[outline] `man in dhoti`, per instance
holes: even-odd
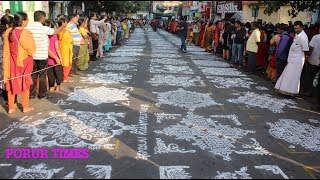
[[[283,72],[277,82],[275,86],[275,90],[280,93],[285,95],[294,96],[298,95],[299,94],[301,73],[304,65],[305,59],[308,54],[309,48],[308,43],[308,39],[307,35],[303,30],[303,25],[301,21],[296,21],[294,24],[294,28],[296,35],[290,48],[288,58],[288,62]]]

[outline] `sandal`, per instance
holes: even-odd
[[[23,113],[27,113],[32,111],[36,109],[33,107],[29,107],[25,109],[24,108]]]

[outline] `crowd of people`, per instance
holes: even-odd
[[[215,22],[208,20],[207,21],[199,20],[192,22],[187,22],[183,17],[178,20],[166,20],[162,22],[162,28],[170,32],[181,36],[181,52],[187,52],[184,44],[199,46],[207,52],[211,52],[221,57],[230,63],[231,67],[244,69],[251,74],[255,74],[259,71],[265,72],[267,77],[275,86],[276,92],[289,96],[294,97],[298,95],[309,96],[314,96],[318,98],[318,103],[317,108],[320,109],[319,71],[320,57],[320,22],[309,25],[305,25],[300,21],[277,24],[268,23],[259,21],[250,23],[250,22],[244,23],[238,20],[233,19],[227,20],[219,20]]]
[[[22,98],[22,111],[25,113],[33,111],[34,107],[29,107],[29,100],[37,97],[40,99],[52,97],[49,92],[54,91],[60,91],[62,88],[61,84],[69,81],[69,78],[80,74],[79,71],[86,70],[89,66],[89,61],[96,61],[103,57],[112,47],[121,45],[121,40],[129,38],[135,27],[132,19],[117,17],[117,19],[109,18],[103,12],[99,15],[93,11],[89,17],[80,17],[76,14],[64,15],[58,15],[56,20],[46,18],[46,13],[43,11],[34,11],[34,22],[30,22],[27,14],[23,12],[19,12],[13,15],[9,14],[4,15],[1,19],[0,32],[0,66],[0,89],[4,99],[5,104],[8,108],[8,113],[11,114],[17,111],[17,95],[20,94]]]

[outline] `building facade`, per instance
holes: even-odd
[[[49,1],[0,1],[0,12],[1,18],[4,14],[4,12],[6,9],[10,9],[11,13],[12,14],[14,15],[16,13],[22,11],[27,13],[28,15],[29,21],[31,22],[33,21],[33,17],[34,11],[39,10],[41,10],[49,14]]]

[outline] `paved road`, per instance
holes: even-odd
[[[77,77],[71,78],[72,82],[63,83],[64,90],[53,94],[54,98],[46,100],[31,99],[31,103],[38,111],[27,115],[19,112],[13,115],[8,116],[3,108],[0,108],[1,117],[0,130],[0,178],[7,178],[166,178],[320,178],[320,164],[319,160],[320,142],[319,113],[308,110],[311,105],[300,99],[290,99],[274,94],[272,85],[258,77],[249,75],[242,71],[231,67],[222,59],[206,53],[202,49],[192,46],[188,47],[189,53],[181,53],[177,50],[180,44],[179,38],[164,31],[154,32],[150,30],[144,31],[138,28],[127,42],[120,47],[109,52],[105,59],[90,64],[90,68]],[[34,150],[34,159],[15,159],[13,155],[5,159],[6,152],[20,156],[19,148],[25,148],[25,155],[30,150]],[[81,157],[85,159],[72,159],[72,157]]]

